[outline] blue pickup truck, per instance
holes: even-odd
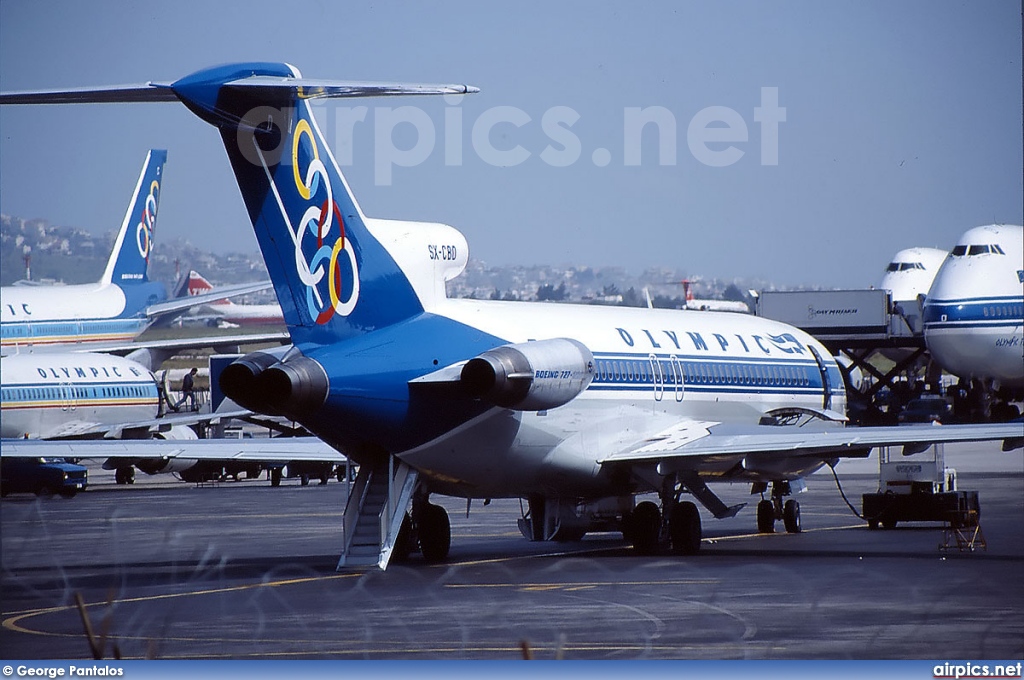
[[[0,496],[6,497],[9,493],[33,493],[39,496],[50,496],[58,494],[65,498],[72,498],[77,492],[86,488],[88,481],[88,470],[83,466],[69,462],[61,458],[30,458],[4,457],[0,462]]]

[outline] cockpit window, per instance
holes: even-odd
[[[888,265],[887,270],[889,272],[916,270],[924,270],[925,268],[923,264],[919,262],[893,262]]]
[[[985,254],[1006,254],[998,244],[983,244],[979,245],[957,245],[950,254],[954,257],[973,256]]]

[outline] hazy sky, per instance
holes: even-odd
[[[312,78],[470,83],[482,91],[457,102],[425,98],[346,102],[323,108],[320,124],[337,155],[354,161],[344,170],[365,212],[372,216],[446,222],[466,233],[473,256],[491,264],[574,264],[672,267],[707,277],[759,277],[782,284],[873,285],[896,250],[917,245],[950,248],[967,228],[991,222],[1022,222],[1021,6],[1019,2],[806,2],[492,3],[192,2],[148,3],[0,1],[0,89],[11,90],[174,80],[206,66],[244,60],[288,61]],[[118,226],[147,148],[169,149],[156,239],[181,236],[212,250],[257,250],[254,236],[217,133],[178,104],[5,107],[0,111],[0,211],[100,231]],[[346,106],[369,105],[347,146]],[[407,104],[422,110],[430,122],[396,122],[419,115],[396,109]],[[637,142],[637,111],[652,119]]]

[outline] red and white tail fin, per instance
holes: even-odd
[[[680,282],[684,288],[684,297],[686,301],[692,301],[695,299],[691,288],[691,282],[685,279]]]
[[[201,275],[193,270],[189,272],[188,283],[188,295],[192,296],[211,293],[215,290],[212,284]],[[227,299],[219,300],[214,303],[219,305],[224,304],[230,305],[234,303]]]

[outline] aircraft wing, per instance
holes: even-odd
[[[166,350],[171,352],[189,349],[212,348],[218,351],[236,351],[222,348],[235,348],[241,345],[263,344],[268,343],[286,344],[291,342],[289,333],[285,330],[257,333],[243,333],[176,338],[156,340],[137,340],[120,343],[92,343],[80,346],[42,347],[33,346],[28,350],[34,352],[72,352],[105,353],[123,355],[139,350]]]
[[[158,317],[232,297],[257,292],[271,288],[273,285],[271,281],[266,281],[218,287],[215,292],[184,296],[151,305],[145,309],[145,313],[148,318]]]
[[[115,458],[148,459],[172,459],[269,462],[308,461],[342,463],[346,460],[343,455],[315,437],[282,437],[261,439],[214,439],[178,441],[170,440],[92,440],[70,441],[28,440],[3,440],[0,444],[0,457],[44,457],[104,459]]]
[[[733,458],[744,467],[770,465],[773,458],[780,459],[806,458],[824,461],[845,457],[866,457],[872,448],[886,446],[903,446],[906,453],[915,453],[932,444],[939,443],[1002,440],[1004,450],[1024,447],[1024,423],[1017,422],[993,424],[957,425],[922,425],[890,427],[836,427],[815,429],[796,427],[761,425],[746,426],[728,425],[716,422],[691,420],[678,423],[667,429],[599,460],[604,465],[622,462],[643,462],[658,463],[662,472],[689,470],[700,471],[706,462],[715,462],[719,465]]]
[[[114,425],[108,424],[97,424],[90,426],[84,424],[74,432],[56,434],[47,439],[59,439],[80,438],[86,436],[102,435],[105,439],[120,439],[125,432],[155,434],[175,426],[186,426],[200,423],[215,424],[223,420],[235,418],[242,418],[252,415],[251,411],[240,409],[231,411],[208,413],[193,413],[171,414],[157,418],[139,421],[120,423]]]

